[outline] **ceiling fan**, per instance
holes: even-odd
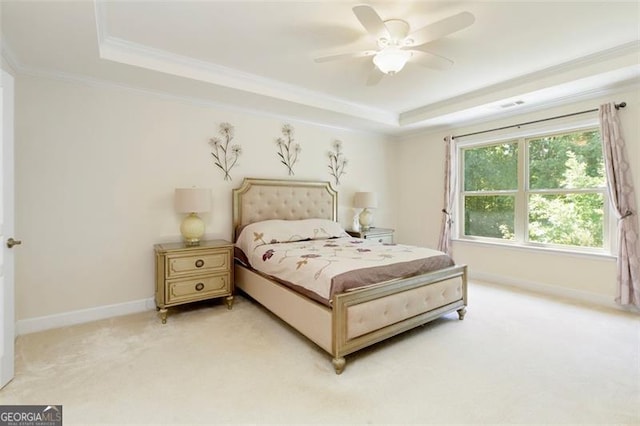
[[[367,50],[355,52],[342,53],[316,57],[315,62],[319,63],[350,58],[372,57],[374,66],[367,81],[367,85],[375,85],[386,75],[392,75],[402,70],[406,63],[410,60],[426,67],[437,69],[446,69],[453,65],[453,61],[428,50],[429,43],[470,26],[476,20],[470,12],[462,12],[431,24],[417,30],[410,32],[409,24],[405,21],[400,19],[391,19],[383,21],[375,10],[370,5],[357,5],[352,9],[356,17],[370,35],[374,36],[377,41],[377,50]]]

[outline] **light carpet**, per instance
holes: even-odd
[[[21,336],[16,344],[16,377],[0,394],[0,404],[63,404],[64,424],[143,424],[298,423],[381,424],[399,423],[536,424],[567,423],[640,424],[640,315],[595,308],[483,283],[471,282],[469,290],[469,308],[464,321],[459,321],[455,313],[348,357],[343,375],[334,374],[329,355],[251,300],[237,296],[233,311],[214,301],[171,310],[167,325],[162,325],[153,311]]]

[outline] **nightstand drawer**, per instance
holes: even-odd
[[[347,233],[352,236],[358,238],[362,238],[381,243],[386,244],[394,244],[394,230],[387,228],[380,228],[376,227],[371,229],[357,231],[353,230],[348,230]]]
[[[166,292],[167,291],[166,297],[167,305],[195,300],[205,299],[219,295],[228,295],[230,288],[230,274],[223,274],[192,279],[167,282]]]
[[[214,253],[210,253],[200,255],[176,256],[168,256],[167,263],[166,277],[171,278],[183,276],[195,273],[199,273],[224,272],[229,270],[230,266],[230,250],[220,250]]]
[[[388,244],[392,244],[393,242],[393,235],[391,234],[386,234],[384,235],[371,235],[367,236],[367,240],[368,239],[382,243]]]

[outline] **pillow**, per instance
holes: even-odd
[[[306,219],[302,220],[270,220],[252,223],[243,228],[235,244],[244,252],[248,253],[260,245],[299,241],[317,239],[324,239],[349,236],[339,223],[326,219]]]

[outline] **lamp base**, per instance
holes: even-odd
[[[185,242],[186,246],[196,246],[200,244],[200,238],[204,235],[205,227],[204,221],[198,217],[196,213],[191,213],[184,219],[181,225],[180,230]]]
[[[371,211],[367,208],[365,208],[360,214],[359,216],[360,228],[361,231],[365,231],[370,229],[371,228],[373,215]]]

